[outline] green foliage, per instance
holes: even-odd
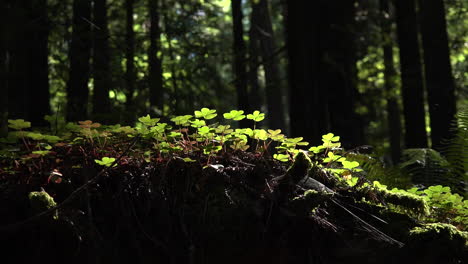
[[[451,130],[453,136],[445,141],[443,146],[441,152],[444,156],[450,165],[450,179],[452,182],[451,186],[460,193],[467,192],[466,185],[468,182],[468,107],[464,107],[458,111],[457,115]],[[465,184],[465,188],[459,187],[461,185],[456,183],[461,181],[463,180]]]
[[[431,221],[440,222],[445,222],[468,226],[468,200],[464,200],[463,197],[458,194],[452,194],[450,188],[439,185],[435,186],[431,186],[423,190],[419,190],[416,188],[409,189],[408,192],[416,194],[425,199],[428,204],[431,208],[433,212],[429,218]]]
[[[216,111],[217,110],[212,110],[208,108],[203,108],[199,111],[195,111],[195,117],[199,118],[203,118],[207,120],[215,118],[217,116]]]
[[[97,164],[108,167],[112,166],[112,165],[115,161],[117,159],[110,157],[104,157],[100,160],[94,159],[96,160],[94,160]],[[118,165],[116,164],[114,164],[114,167]]]
[[[12,119],[8,120],[8,127],[17,130],[21,130],[26,128],[30,128],[31,126],[31,122],[26,121],[22,119],[10,120]]]
[[[53,136],[33,131],[21,131],[29,126],[25,120],[9,122],[18,130],[13,136],[21,137],[25,147],[9,158],[37,166],[36,159],[52,159],[60,147],[76,145],[82,151],[86,151],[93,159],[95,164],[106,167],[117,167],[114,146],[130,138],[140,137],[139,147],[130,154],[131,157],[140,157],[146,162],[169,160],[175,157],[188,163],[201,162],[208,167],[213,159],[230,151],[245,151],[249,149],[257,155],[269,154],[269,144],[276,142],[275,152],[270,154],[274,160],[285,163],[294,162],[287,173],[301,179],[306,171],[323,171],[345,190],[357,190],[369,202],[379,205],[386,205],[391,210],[416,216],[425,223],[440,222],[457,224],[462,230],[468,223],[468,203],[461,195],[451,193],[451,188],[440,185],[432,186],[421,190],[414,188],[407,190],[394,188],[390,190],[386,186],[375,180],[372,184],[361,177],[366,173],[375,177],[385,172],[385,168],[376,166],[377,162],[368,156],[347,151],[341,148],[340,138],[331,133],[322,136],[322,144],[304,149],[310,143],[303,141],[303,137],[289,138],[282,134],[280,129],[275,130],[256,129],[255,124],[266,117],[258,111],[246,115],[240,110],[234,110],[222,115],[225,119],[238,121],[245,117],[254,121],[254,128],[233,129],[229,125],[209,124],[208,121],[216,117],[216,110],[203,108],[192,115],[182,115],[173,117],[171,121],[177,128],[173,129],[170,124],[161,122],[159,118],[153,118],[149,115],[140,117],[135,127],[115,125],[105,126],[90,120],[80,121],[78,125],[70,125],[59,135]],[[431,176],[450,172],[449,163],[435,151],[424,149],[412,149],[404,153],[407,158],[399,168],[412,176],[421,174]],[[255,141],[255,148],[250,149],[248,141]],[[3,144],[16,144],[16,142],[3,141]],[[370,197],[382,197],[377,200]],[[80,167],[86,164],[74,165]]]
[[[265,114],[260,112],[260,111],[257,110],[255,111],[251,114],[249,114],[247,115],[247,119],[253,120],[255,122],[259,122],[263,120],[264,120],[265,116]]]
[[[225,119],[231,119],[235,121],[239,121],[244,119],[246,117],[243,110],[232,110],[228,113],[224,113],[223,115]]]

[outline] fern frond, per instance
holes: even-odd
[[[349,160],[353,161],[357,161],[366,174],[366,178],[372,181],[378,181],[386,185],[403,189],[410,188],[412,184],[410,177],[402,171],[399,167],[395,166],[388,166],[379,159],[374,157],[367,154],[355,153],[350,153],[345,157]]]
[[[466,183],[468,183],[468,111],[468,107],[463,107],[465,108],[460,109],[457,114],[452,126],[452,138],[444,140],[443,145],[441,148],[441,152],[446,158],[450,165],[452,169],[452,173],[451,178],[458,179],[458,185],[453,187],[452,189],[466,196],[467,192],[466,187]]]
[[[440,153],[435,150],[428,148],[420,148],[416,149],[408,149],[403,152],[402,158],[403,162],[399,165],[402,170],[407,172],[411,177],[414,184],[420,184],[426,187],[436,185],[450,186],[453,190],[459,183],[459,180],[454,175],[452,165]]]

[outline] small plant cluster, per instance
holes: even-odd
[[[259,156],[271,157],[277,161],[287,163],[291,162],[298,153],[302,152],[310,158],[314,167],[328,172],[336,179],[349,188],[379,190],[390,198],[401,199],[401,197],[425,202],[432,212],[422,220],[429,222],[446,222],[460,225],[462,230],[468,223],[468,201],[463,199],[460,195],[451,193],[448,187],[432,186],[424,190],[413,188],[406,191],[397,189],[388,190],[386,186],[378,182],[370,183],[359,176],[363,170],[358,161],[354,161],[348,153],[341,148],[340,137],[330,133],[322,136],[322,144],[305,149],[310,144],[301,137],[287,138],[279,128],[275,130],[258,128],[258,125],[266,116],[258,110],[246,115],[243,110],[235,110],[222,114],[224,124],[214,122],[218,116],[217,110],[203,108],[190,115],[175,116],[170,119],[171,123],[160,122],[161,118],[155,118],[148,115],[139,117],[136,126],[102,125],[89,120],[65,124],[53,124],[53,119],[48,118],[52,126],[57,128],[54,135],[36,131],[29,131],[31,123],[21,119],[9,120],[9,128],[12,129],[7,138],[0,139],[0,143],[8,146],[0,152],[0,157],[10,161],[1,163],[0,174],[14,174],[19,163],[28,164],[41,170],[42,163],[47,159],[55,159],[54,162],[60,162],[56,155],[60,148],[77,148],[86,158],[81,166],[102,166],[111,169],[129,161],[116,159],[119,153],[119,146],[124,145],[130,139],[139,138],[139,147],[127,156],[141,158],[147,162],[161,162],[177,156],[185,162],[204,162],[206,166],[215,161],[217,156],[232,152],[250,151]],[[231,124],[245,119],[251,120],[252,128],[233,128]],[[61,182],[61,173],[55,169],[49,179],[57,183]],[[17,148],[17,141],[21,142],[22,148]]]

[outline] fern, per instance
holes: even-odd
[[[463,107],[457,114],[452,127],[452,138],[445,140],[441,152],[446,158],[450,165],[452,169],[452,178],[457,179],[459,183],[456,189],[456,191],[465,195],[467,194],[466,183],[468,183],[468,112],[468,107]]]
[[[452,169],[449,162],[437,151],[429,148],[420,148],[416,149],[410,149],[404,150],[402,157],[403,162],[399,164],[399,167],[411,177],[413,183],[425,186],[426,187],[434,185],[447,185],[451,186],[455,183],[450,179]]]
[[[378,181],[386,185],[402,189],[406,189],[412,186],[411,178],[405,173],[397,166],[388,166],[379,159],[371,156],[367,154],[357,153],[351,153],[346,156],[349,160],[358,162],[364,171],[366,178],[372,181]]]

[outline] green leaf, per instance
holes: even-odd
[[[317,147],[313,147],[309,148],[309,151],[311,151],[316,154],[320,153],[320,152],[326,148],[327,147],[321,146],[315,146]]]
[[[95,159],[94,161],[98,164],[103,166],[110,167],[112,164],[116,159],[112,157],[108,158],[110,157],[104,157],[100,160]],[[116,164],[114,164],[114,167],[118,165]]]
[[[191,126],[197,128],[204,126],[206,126],[206,122],[204,120],[196,119],[195,120],[190,122],[192,123]]]
[[[37,154],[41,156],[44,156],[50,153],[51,153],[51,151],[45,150],[41,151],[32,151],[33,154]]]
[[[273,158],[282,162],[286,162],[289,161],[289,155],[287,154],[275,154],[274,153]]]
[[[254,132],[253,137],[254,139],[263,140],[267,140],[268,138],[268,133],[263,129],[257,129],[252,132]]]
[[[216,111],[217,110],[212,110],[208,108],[203,108],[199,111],[195,111],[195,117],[197,118],[201,118],[208,119],[206,120],[212,119],[217,116]]]
[[[30,128],[31,126],[31,122],[26,121],[23,119],[9,119],[8,122],[9,123],[8,127],[16,130],[20,130],[26,128]]]
[[[138,119],[140,122],[148,126],[153,126],[161,119],[157,118],[151,118],[149,114],[146,114],[148,115],[138,118]]]
[[[171,121],[172,121],[177,125],[184,126],[188,126],[190,123],[190,119],[194,116],[190,115],[183,115],[181,116],[177,116],[172,118]]]
[[[233,110],[228,113],[224,113],[223,115],[225,119],[231,119],[235,121],[239,121],[244,119],[246,117],[243,110]]]
[[[341,162],[343,166],[343,168],[352,170],[353,169],[359,166],[359,162],[355,161],[348,161],[345,160],[341,161]]]
[[[334,136],[334,134],[333,133],[329,133],[327,134],[322,136],[322,141],[325,142],[335,142],[339,141],[340,137],[338,136]]]
[[[247,119],[253,120],[253,121],[257,122],[261,121],[265,118],[265,114],[260,112],[260,111],[257,110],[255,111],[251,114],[249,114],[247,115]]]

